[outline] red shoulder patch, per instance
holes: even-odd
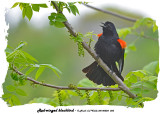
[[[99,40],[99,37],[104,33],[101,33],[97,35],[98,37]]]
[[[122,48],[123,49],[127,47],[127,46],[126,42],[120,39],[117,39],[117,40],[120,44]]]

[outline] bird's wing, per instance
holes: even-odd
[[[124,63],[124,58],[125,48],[124,50],[123,48],[121,57],[118,62],[119,68],[119,72],[121,73],[123,69]]]

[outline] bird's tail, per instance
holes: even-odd
[[[95,83],[99,85],[99,84],[103,84],[105,86],[115,85],[115,83],[111,77],[98,65],[96,61],[94,62],[93,63],[82,70],[84,73],[87,73],[86,76],[88,78],[94,82]],[[120,73],[120,76],[118,75],[121,79],[122,81],[123,79],[123,78]]]

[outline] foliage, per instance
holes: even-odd
[[[156,24],[155,20],[154,20],[150,18],[142,18],[138,20],[137,20],[132,27],[125,28],[119,29],[117,30],[119,35],[119,37],[124,39],[129,35],[135,35],[136,38],[135,39],[132,43],[129,44],[125,50],[125,56],[123,57],[126,57],[127,53],[129,53],[131,51],[136,51],[136,47],[135,45],[137,41],[141,38],[149,39],[152,40],[157,41],[158,39],[158,28]],[[144,30],[148,30],[147,29],[152,32],[151,34],[153,35],[149,36],[148,36],[144,34],[148,34],[146,33],[148,32],[144,33]]]
[[[141,104],[142,103],[145,101],[150,101],[155,99],[149,96],[149,95],[156,91],[157,94],[157,75],[153,75],[151,72],[143,70],[139,70],[137,71],[132,71],[130,72],[126,75],[124,83],[132,90],[130,91],[134,93],[138,96],[133,101],[131,97],[130,99],[123,91],[99,91],[101,90],[93,91],[76,90],[61,90],[61,95],[55,91],[53,95],[53,99],[52,100],[57,102],[57,105],[53,105],[55,106],[59,106],[63,102],[65,106],[73,105],[72,102],[73,102],[72,99],[74,96],[79,96],[81,100],[85,100],[86,102],[85,104],[93,105],[97,105],[99,104],[104,105],[108,104],[113,105],[118,105],[119,102],[122,102],[123,99],[126,103],[122,104],[125,106],[134,107],[142,107]],[[98,87],[98,88],[102,87],[106,88],[102,85],[98,85],[98,86],[94,83],[86,78],[84,78],[79,82],[77,86],[80,87]],[[109,87],[113,88],[117,88],[118,86],[119,85],[116,85],[112,86]],[[76,86],[74,85],[70,85],[71,88],[76,88]],[[38,102],[34,98],[34,102]],[[59,100],[59,98],[61,102],[58,105]],[[149,66],[151,64],[150,62]],[[38,100],[40,98],[36,99]]]
[[[23,96],[27,96],[26,92],[18,87],[20,86],[24,86],[26,83],[26,76],[28,75],[36,69],[38,69],[35,75],[35,79],[37,80],[44,70],[45,68],[49,68],[50,69],[59,77],[59,73],[61,73],[61,71],[57,68],[54,66],[50,64],[35,64],[39,62],[38,61],[28,53],[22,50],[22,48],[28,43],[24,42],[20,42],[16,48],[15,49],[8,45],[6,49],[7,60],[9,63],[9,69],[13,71],[10,74],[11,78],[13,79],[15,83],[14,85],[10,85],[6,86],[6,88],[10,93],[5,94],[1,97],[3,98],[8,102],[10,106],[17,105],[21,104],[20,103],[19,100],[16,102],[15,103],[15,99],[17,100],[18,98],[13,94],[11,93],[15,92],[13,93]],[[24,74],[20,74],[15,71],[16,70],[25,72]]]
[[[74,85],[70,84],[69,87],[75,90],[63,90],[57,89],[59,90],[54,91],[52,98],[46,98],[42,97],[33,99],[28,103],[43,103],[48,104],[52,106],[65,106],[74,105],[73,101],[75,96],[76,97],[80,98],[79,103],[81,100],[85,101],[81,104],[96,105],[118,105],[120,104],[125,106],[134,107],[143,107],[142,103],[145,101],[150,101],[156,98],[149,95],[154,92],[157,93],[157,77],[159,70],[158,60],[153,62],[148,64],[149,65],[144,66],[143,70],[131,71],[126,75],[124,83],[130,88],[131,92],[138,96],[134,99],[129,98],[123,91],[102,91],[98,89],[94,91],[86,90],[87,91],[82,90],[78,90],[77,87],[98,87],[98,88],[102,87],[106,88],[102,85],[98,85],[98,86],[91,81],[86,78],[79,81],[78,85]],[[26,76],[27,76],[36,69],[37,69],[35,76],[36,81],[46,68],[51,69],[58,77],[61,72],[57,67],[49,64],[38,64],[38,61],[33,57],[21,49],[28,43],[24,42],[20,42],[18,46],[15,49],[8,45],[6,49],[7,60],[9,63],[9,68],[11,71],[11,77],[15,83],[14,85],[7,85],[6,88],[8,92],[3,95],[2,97],[10,106],[19,105],[21,104],[17,96],[18,95],[23,96],[27,96],[27,92],[21,89],[20,86],[25,86],[26,82]],[[146,33],[144,33],[144,29],[151,29],[153,36],[156,36],[158,27],[157,27],[156,23],[153,19],[149,18],[143,18],[136,21],[132,27],[124,28],[118,30],[119,37],[125,39],[129,35],[135,35],[139,37],[134,41],[128,45],[125,54],[126,58],[127,53],[131,51],[136,51],[135,42],[136,44],[137,39],[142,38],[146,38]],[[76,6],[76,2],[66,2],[68,3],[55,1],[54,2],[58,7],[58,12],[52,12],[48,17],[50,25],[52,25],[58,28],[62,28],[65,27],[64,24],[68,19],[62,13],[66,8],[70,14],[71,13],[76,16],[80,12]],[[47,4],[34,4],[17,2],[11,7],[13,8],[19,5],[19,6],[22,11],[22,16],[23,18],[27,17],[30,21],[33,15],[33,11],[38,12],[40,11],[40,8],[48,8]],[[83,41],[86,41],[90,47],[93,40],[93,35],[97,35],[92,32],[85,33],[87,34],[77,33],[77,37],[70,35],[70,39],[74,41],[78,46],[78,52],[79,56],[84,56],[84,50],[82,44]],[[118,84],[113,86],[109,86],[112,88],[118,88]],[[26,72],[21,75],[14,70],[22,72]],[[157,40],[157,38],[147,37],[148,39]],[[54,10],[56,8],[51,4]]]
[[[54,25],[56,27],[60,28],[65,27],[63,23],[64,22],[67,20],[63,14],[59,13],[51,13],[51,14],[48,18],[50,21],[50,25]]]
[[[132,71],[130,72],[126,75],[124,83],[131,89],[131,93],[132,92],[138,96],[133,100],[122,91],[101,91],[97,89],[97,91],[83,90],[78,90],[75,88],[79,87],[99,87],[97,88],[104,87],[105,89],[105,86],[101,85],[97,85],[93,83],[93,82],[86,78],[82,79],[78,84],[77,87],[74,85],[69,85],[70,88],[74,88],[76,89],[74,90],[58,90],[57,92],[55,91],[53,95],[52,101],[54,101],[58,104],[54,104],[54,106],[61,106],[62,104],[65,106],[74,105],[72,100],[75,96],[78,97],[79,95],[80,99],[80,100],[84,100],[86,101],[85,104],[92,105],[119,105],[119,102],[125,106],[134,107],[142,107],[141,103],[148,101],[154,100],[154,98],[148,96],[154,92],[158,93],[157,92],[157,75],[153,75],[153,74],[147,71],[143,70],[140,70],[136,71]],[[35,99],[34,98],[34,103],[38,103],[39,102],[39,98]],[[109,86],[112,88],[117,88],[118,86],[117,84],[113,86]],[[125,103],[122,103],[122,101],[125,101]],[[45,98],[46,100],[48,99],[46,98]],[[46,101],[43,102],[46,103]]]
[[[76,44],[77,42],[78,48],[78,53],[80,57],[81,55],[84,56],[84,49],[82,45],[83,39],[87,40],[89,40],[85,42],[89,45],[90,48],[91,46],[91,42],[94,41],[93,38],[94,35],[97,35],[92,32],[89,32],[83,35],[82,33],[78,33],[77,36],[78,37],[73,37],[75,36],[70,35],[70,39],[74,41]]]
[[[31,20],[33,13],[33,11],[38,12],[39,12],[40,8],[47,8],[49,7],[45,4],[35,4],[23,3],[17,2],[11,7],[13,8],[19,5],[19,6],[22,11],[22,15],[23,19],[25,16],[30,20]]]

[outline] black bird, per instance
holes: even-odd
[[[126,44],[126,42],[120,39],[118,35],[115,27],[113,23],[108,21],[104,23],[103,24],[102,29],[103,27],[103,33],[99,34],[98,33],[99,38],[95,45],[95,51],[97,54],[110,69],[114,72],[115,72],[118,77],[123,81],[124,81],[124,79],[121,75],[122,69],[123,71],[124,59],[124,55]],[[86,76],[95,83],[99,85],[99,84],[103,84],[105,86],[115,85],[115,83],[107,73],[100,67],[96,61],[93,62],[93,63],[82,70],[85,73],[87,73]],[[116,63],[117,61],[119,68],[117,68]]]

